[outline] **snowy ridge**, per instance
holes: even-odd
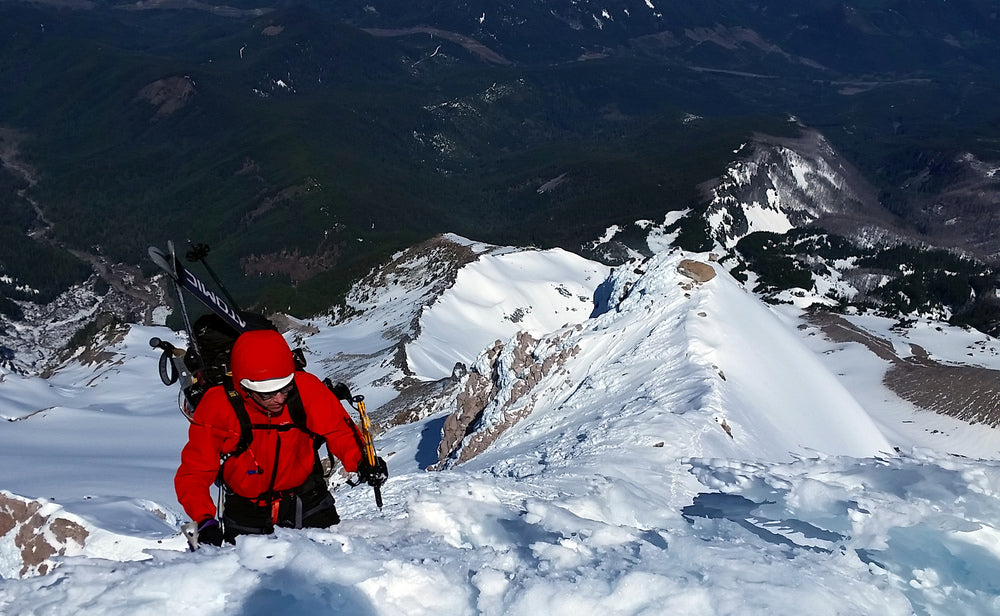
[[[726,249],[732,248],[744,237],[754,232],[763,231],[782,234],[796,227],[803,227],[826,216],[851,213],[853,218],[862,220],[871,215],[869,189],[839,157],[822,135],[815,131],[804,130],[801,139],[782,140],[761,136],[745,146],[741,158],[733,162],[722,177],[708,190],[710,203],[705,216],[714,237]]]
[[[242,538],[236,547],[185,552],[171,482],[187,424],[156,377],[156,354],[146,342],[151,335],[171,336],[161,328],[137,328],[107,351],[118,359],[97,365],[69,364],[46,382],[10,375],[0,388],[0,407],[11,421],[0,423],[0,456],[6,493],[59,507],[116,552],[90,545],[47,559],[49,573],[19,578],[23,563],[9,532],[0,533],[0,612],[15,614],[297,613],[350,611],[374,614],[592,614],[799,615],[807,604],[811,614],[993,614],[1000,610],[1000,542],[1000,449],[995,431],[976,425],[937,430],[942,419],[910,408],[880,385],[885,363],[855,346],[823,340],[788,307],[778,310],[761,303],[716,265],[714,278],[697,284],[677,269],[685,258],[711,264],[710,257],[668,250],[598,278],[592,264],[523,251],[501,251],[508,266],[523,259],[539,267],[508,268],[501,288],[522,291],[505,295],[488,277],[461,275],[441,294],[390,276],[356,295],[355,312],[334,325],[310,320],[287,335],[309,350],[311,370],[323,377],[349,369],[353,388],[368,397],[372,411],[395,400],[397,334],[414,335],[408,346],[419,349],[423,336],[442,336],[448,322],[502,334],[512,322],[495,318],[528,300],[538,314],[553,290],[536,281],[566,277],[591,289],[591,311],[574,323],[541,323],[475,350],[474,369],[459,380],[488,379],[478,410],[497,405],[472,420],[473,432],[503,426],[478,454],[430,473],[458,393],[442,390],[441,411],[404,425],[384,426],[375,444],[390,466],[382,511],[375,509],[370,489],[332,480],[342,523],[335,527]],[[914,333],[931,356],[961,360],[956,345],[979,344],[978,362],[996,356],[997,343],[953,335],[944,343],[930,326]],[[479,343],[455,336],[456,346],[427,352],[428,365],[451,366]],[[514,297],[497,312],[458,298]],[[498,265],[480,257],[461,268],[480,275]],[[12,528],[0,513],[0,531]]]
[[[346,308],[332,311],[325,326],[319,326],[315,321],[301,322],[291,341],[305,352],[311,369],[365,391],[366,398],[374,410],[399,396],[403,383],[413,377],[405,360],[404,348],[406,343],[418,336],[420,330],[419,317],[424,308],[433,304],[453,285],[458,271],[485,254],[506,249],[470,241],[453,234],[445,234],[394,255],[389,262],[377,268],[352,288],[346,299]]]
[[[663,440],[668,434],[692,434],[681,448],[690,455],[782,460],[812,452],[841,455],[867,456],[891,452],[892,447],[862,407],[795,337],[720,267],[715,279],[696,285],[679,273],[679,263],[686,255],[676,252],[654,256],[638,268],[620,268],[612,278],[611,309],[577,330],[556,333],[547,340],[550,346],[574,350],[559,362],[560,370],[545,369],[536,386],[526,378],[526,362],[513,360],[518,350],[534,355],[534,365],[541,366],[552,351],[515,338],[501,348],[493,347],[478,359],[469,378],[489,374],[489,399],[476,422],[462,421],[465,443],[483,441],[482,431],[495,433],[497,425],[512,422],[514,385],[533,387],[530,394],[533,418],[551,411],[561,415],[568,409],[598,409],[599,414],[625,421],[630,409],[640,409],[644,419],[638,433]],[[461,406],[455,415],[468,415],[468,409]],[[527,391],[518,391],[516,398],[527,398]],[[459,460],[469,458],[453,451]]]
[[[718,388],[718,399],[708,406],[724,417],[736,408],[744,412],[743,416],[727,418],[735,432],[744,430],[758,442],[743,455],[760,456],[762,452],[779,452],[784,445],[789,453],[817,452],[862,457],[892,452],[892,448],[865,410],[832,374],[824,368],[816,356],[800,345],[784,324],[726,274],[720,272],[717,284],[704,290],[714,296],[705,300],[706,308],[688,316],[693,350],[702,361],[718,368],[723,383]]]
[[[432,380],[450,375],[456,361],[471,364],[482,350],[498,339],[504,340],[521,330],[535,335],[544,334],[568,324],[583,322],[593,311],[595,290],[606,278],[609,268],[560,249],[543,251],[518,251],[484,256],[459,272],[456,284],[431,307],[425,309],[420,318],[420,336],[406,347],[409,367],[417,377]]]
[[[63,506],[40,499],[26,499],[4,491],[0,492],[0,578],[13,578],[47,574],[57,564],[51,559],[68,556],[119,561],[144,560],[151,557],[146,551],[164,547],[164,542],[158,538],[136,536],[136,531],[150,531],[163,533],[166,528],[175,527],[183,522],[154,503],[146,501],[101,498],[87,504],[88,515],[69,513]],[[116,518],[131,523],[120,527],[104,528],[100,525]],[[182,543],[171,541],[173,549],[183,549]]]

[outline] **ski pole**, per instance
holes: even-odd
[[[189,262],[193,262],[197,261],[201,262],[212,279],[223,293],[237,313],[243,312],[236,301],[208,263],[206,258],[210,251],[210,247],[206,244],[202,243],[194,244],[189,240],[190,249],[185,256]]]

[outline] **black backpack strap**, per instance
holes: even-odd
[[[323,436],[309,429],[306,422],[306,413],[303,402],[299,393],[297,386],[295,386],[287,402],[290,417],[295,427],[309,435],[313,438],[314,455],[314,474],[322,477],[326,474],[323,469],[319,451],[323,444],[326,442]],[[327,447],[327,457],[329,461],[331,471],[335,467],[336,462],[332,452]]]
[[[241,454],[248,449],[253,439],[253,426],[248,413],[245,407],[243,399],[235,389],[230,379],[226,379],[223,385],[225,389],[228,399],[235,412],[240,425],[240,437],[235,449],[231,452],[224,455],[224,460]]]
[[[236,390],[229,378],[223,384],[229,401],[235,412],[240,425],[240,437],[236,446],[233,451],[223,455],[217,482],[222,486],[222,467],[229,458],[238,456],[248,449],[253,439],[253,433],[255,429],[286,431],[292,429],[297,429],[311,436],[313,440],[315,457],[314,466],[314,472],[322,473],[318,450],[325,441],[324,437],[310,430],[307,426],[305,408],[298,390],[293,381],[293,389],[286,402],[292,424],[253,424],[242,398]],[[328,452],[332,465],[333,461],[332,453]]]
[[[293,380],[293,385],[292,390],[286,401],[290,417],[295,427],[315,438],[320,436],[307,428],[306,412],[298,389]]]
[[[309,435],[314,439],[316,449],[325,442],[325,438],[321,435],[308,428],[305,408],[297,387],[293,385],[293,389],[286,402],[290,417],[295,427]]]

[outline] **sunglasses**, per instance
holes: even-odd
[[[253,392],[261,401],[268,401],[280,395],[288,396],[291,392],[294,386],[294,382],[293,382],[280,389],[272,392]]]

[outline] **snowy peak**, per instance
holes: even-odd
[[[705,216],[714,239],[727,249],[735,246],[743,237],[758,231],[785,233],[794,228],[839,217],[852,221],[857,227],[866,221],[879,218],[887,219],[877,202],[874,191],[848,163],[836,153],[823,136],[815,131],[805,130],[799,139],[782,139],[760,135],[741,149],[739,158],[731,164],[722,177],[704,188],[710,201]]]
[[[484,256],[459,271],[453,287],[443,294],[433,306],[425,306],[419,320],[420,335],[406,347],[407,359],[412,373],[425,380],[441,379],[451,374],[457,361],[470,365],[483,350],[497,340],[504,340],[521,331],[535,335],[546,334],[564,326],[581,322],[590,317],[594,310],[595,292],[608,275],[609,268],[560,249],[542,251],[509,249]]]

